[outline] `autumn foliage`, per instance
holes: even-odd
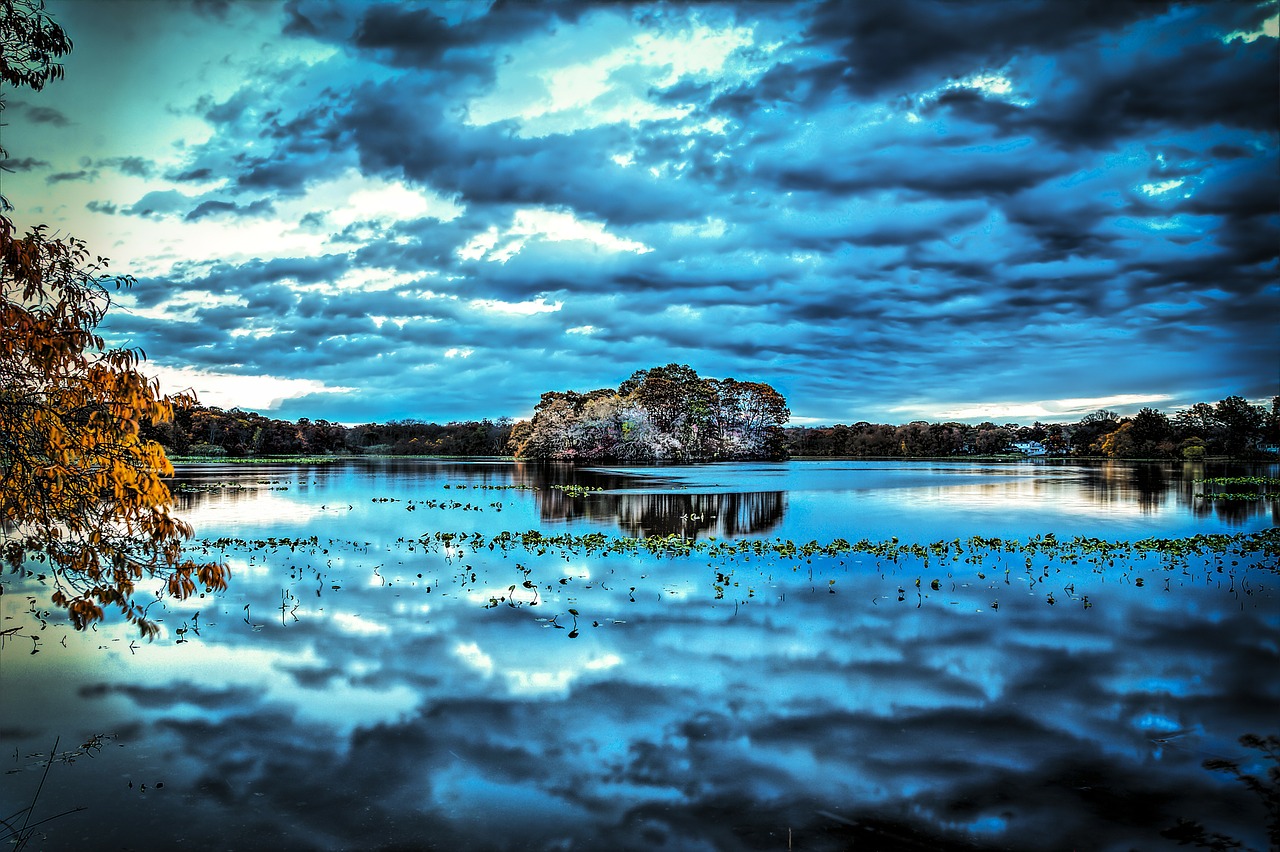
[[[107,276],[104,258],[90,259],[83,241],[52,237],[40,226],[19,237],[11,219],[0,214],[0,557],[13,571],[25,571],[29,562],[42,563],[53,586],[52,603],[65,609],[79,630],[104,618],[106,608],[117,609],[149,639],[159,631],[136,599],[139,583],[151,578],[161,581],[155,596],[180,598],[226,588],[228,570],[219,563],[197,563],[184,557],[182,543],[193,530],[169,512],[173,501],[164,479],[174,472],[160,445],[141,436],[142,422],[165,422],[190,398],[162,396],[156,381],[138,372],[141,352],[109,346],[96,330],[111,303],[110,288],[131,285],[131,278]],[[71,41],[37,0],[0,0],[0,84],[37,90],[64,74],[56,60],[71,51]],[[8,210],[8,200],[0,196],[0,209]]]
[[[148,638],[159,630],[135,600],[138,584],[149,577],[162,580],[161,594],[178,598],[226,588],[227,568],[215,563],[197,563],[183,557],[182,541],[193,533],[190,527],[170,513],[172,497],[164,479],[174,472],[160,445],[139,435],[143,421],[163,422],[172,418],[175,405],[188,404],[189,398],[161,396],[157,383],[138,371],[141,352],[109,347],[96,330],[110,303],[109,285],[126,286],[130,279],[103,276],[103,259],[90,262],[82,241],[51,238],[39,227],[19,239],[10,220],[0,215],[0,323],[0,477],[0,553],[11,568],[19,571],[28,558],[46,564],[54,585],[53,604],[65,608],[78,629],[104,618],[104,608],[115,607]]]

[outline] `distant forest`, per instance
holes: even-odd
[[[1015,452],[1033,455],[1159,459],[1193,459],[1211,455],[1242,457],[1275,455],[1280,437],[1280,397],[1274,397],[1269,411],[1233,395],[1214,404],[1198,403],[1171,416],[1154,409],[1144,408],[1132,417],[1122,417],[1111,411],[1099,410],[1072,424],[997,424],[988,422],[972,425],[954,422],[934,423],[919,420],[898,426],[861,422],[850,425],[818,427],[791,427],[785,430],[788,449],[794,456],[935,457],[1002,454]]]
[[[544,394],[532,421],[495,420],[453,421],[443,424],[405,420],[349,426],[318,420],[282,421],[248,411],[197,406],[176,412],[172,423],[144,425],[144,436],[161,443],[172,456],[221,457],[352,454],[475,456],[515,455],[519,457],[642,461],[654,458],[719,457],[845,456],[850,457],[961,457],[1021,453],[1056,456],[1131,458],[1199,458],[1207,455],[1274,456],[1280,443],[1280,396],[1273,399],[1270,411],[1233,395],[1214,404],[1199,403],[1171,416],[1147,407],[1131,418],[1100,410],[1069,424],[968,423],[915,421],[899,425],[858,422],[851,425],[778,428],[776,419],[786,402],[767,393],[768,385],[735,382],[728,387],[764,403],[765,418],[744,422],[748,436],[729,435],[725,445],[726,432],[699,426],[699,418],[679,418],[677,409],[662,409],[664,385],[651,387],[656,424],[626,427],[627,400],[653,371],[640,371],[617,390]],[[680,430],[703,445],[663,453]],[[641,441],[658,444],[658,453],[638,448]],[[655,368],[660,379],[669,368]]]

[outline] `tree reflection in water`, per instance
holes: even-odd
[[[517,480],[534,491],[541,520],[548,522],[592,521],[617,528],[629,537],[681,535],[691,539],[707,536],[723,538],[761,535],[775,529],[787,511],[785,493],[781,491],[733,493],[683,493],[675,490],[680,485],[661,478],[661,468],[644,468],[646,475],[562,464],[516,463]],[[592,489],[593,494],[574,496],[555,486],[576,485]]]
[[[1149,515],[1158,512],[1171,502],[1199,518],[1216,518],[1233,526],[1240,526],[1253,519],[1270,515],[1272,524],[1280,524],[1280,503],[1272,501],[1207,500],[1196,496],[1205,490],[1199,481],[1206,476],[1204,464],[1199,462],[1176,464],[1165,462],[1109,461],[1090,465],[1072,461],[1069,468],[1081,471],[1084,487],[1095,503],[1137,505],[1142,513]],[[1213,476],[1241,476],[1253,469],[1246,463],[1218,463]]]

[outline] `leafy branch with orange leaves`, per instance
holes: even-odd
[[[219,563],[198,563],[183,557],[182,541],[193,533],[190,526],[171,514],[173,499],[165,480],[174,471],[161,446],[140,436],[143,421],[168,422],[175,407],[195,402],[189,395],[162,396],[157,382],[140,372],[141,351],[108,347],[96,330],[111,302],[109,286],[129,287],[131,278],[105,276],[103,258],[90,262],[84,243],[72,238],[52,239],[41,226],[17,238],[11,221],[0,215],[0,473],[0,556],[15,571],[28,559],[47,564],[54,587],[52,603],[66,609],[79,630],[104,617],[104,608],[115,607],[149,639],[159,631],[134,597],[144,578],[162,578],[162,593],[177,598],[225,589],[229,570]]]
[[[111,304],[111,290],[133,285],[131,277],[107,275],[105,258],[91,259],[83,240],[51,237],[40,225],[19,236],[11,219],[0,213],[0,559],[16,572],[30,562],[46,564],[53,586],[52,603],[66,610],[77,630],[103,619],[107,608],[116,608],[149,639],[160,632],[137,599],[143,580],[161,579],[158,595],[180,599],[225,589],[230,570],[220,563],[199,563],[184,557],[183,541],[193,534],[190,526],[171,514],[173,499],[165,480],[175,472],[160,445],[141,436],[143,421],[168,422],[176,407],[195,403],[190,395],[163,396],[156,381],[140,372],[141,351],[110,347],[96,331]],[[62,74],[54,60],[70,51],[71,41],[43,10],[43,4],[29,0],[0,0],[0,83],[37,89]]]

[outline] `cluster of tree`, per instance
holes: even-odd
[[[765,383],[703,378],[687,365],[670,364],[636,372],[615,390],[599,389],[588,392],[544,392],[531,420],[514,424],[509,444],[518,458],[633,462],[785,458],[786,450],[782,427],[791,416],[784,397]]]
[[[66,610],[75,627],[82,629],[103,618],[105,608],[117,609],[148,638],[159,632],[134,594],[142,583],[149,593],[159,579],[162,594],[177,598],[225,588],[228,574],[222,563],[196,563],[184,555],[182,541],[193,533],[191,527],[169,513],[173,500],[165,479],[174,472],[161,446],[142,435],[143,420],[162,425],[191,400],[161,395],[157,383],[140,371],[140,352],[110,348],[96,330],[111,304],[111,294],[133,280],[106,274],[105,259],[92,259],[82,240],[52,236],[40,225],[20,234],[8,215],[9,201],[0,194],[0,556],[12,571],[30,571],[32,562],[52,587],[51,604]],[[0,111],[7,87],[39,89],[64,74],[56,60],[71,51],[71,40],[35,0],[0,0]]]
[[[788,448],[796,456],[919,457],[986,455],[1023,451],[1062,456],[1102,456],[1116,458],[1195,458],[1211,455],[1247,456],[1271,451],[1280,440],[1280,397],[1274,398],[1270,409],[1253,405],[1236,395],[1213,404],[1199,403],[1171,416],[1149,407],[1128,418],[1101,409],[1072,424],[978,424],[914,422],[898,426],[864,422],[826,427],[790,427],[784,431]]]
[[[235,457],[368,453],[398,455],[484,456],[505,454],[512,426],[510,419],[454,422],[441,424],[402,420],[381,424],[371,423],[350,427],[328,421],[303,418],[293,422],[270,418],[255,412],[202,406],[194,404],[176,411],[171,419],[157,422],[144,421],[142,432],[145,437],[160,444],[171,454],[210,457]]]
[[[270,418],[255,412],[187,404],[176,408],[168,419],[143,419],[140,434],[174,455],[233,457],[344,454],[429,455],[468,457],[513,454],[520,458],[636,462],[677,460],[774,459],[788,456],[933,457],[1000,454],[1023,451],[1059,456],[1134,458],[1194,458],[1206,455],[1248,456],[1280,443],[1280,396],[1268,410],[1233,395],[1215,404],[1199,403],[1172,416],[1146,407],[1130,418],[1103,409],[1070,424],[967,423],[914,421],[903,425],[860,423],[822,427],[782,427],[788,416],[785,399],[768,384],[699,378],[689,367],[675,364],[636,372],[616,390],[544,393],[531,421],[490,420],[432,423],[409,419],[352,426],[304,418],[292,422]]]

